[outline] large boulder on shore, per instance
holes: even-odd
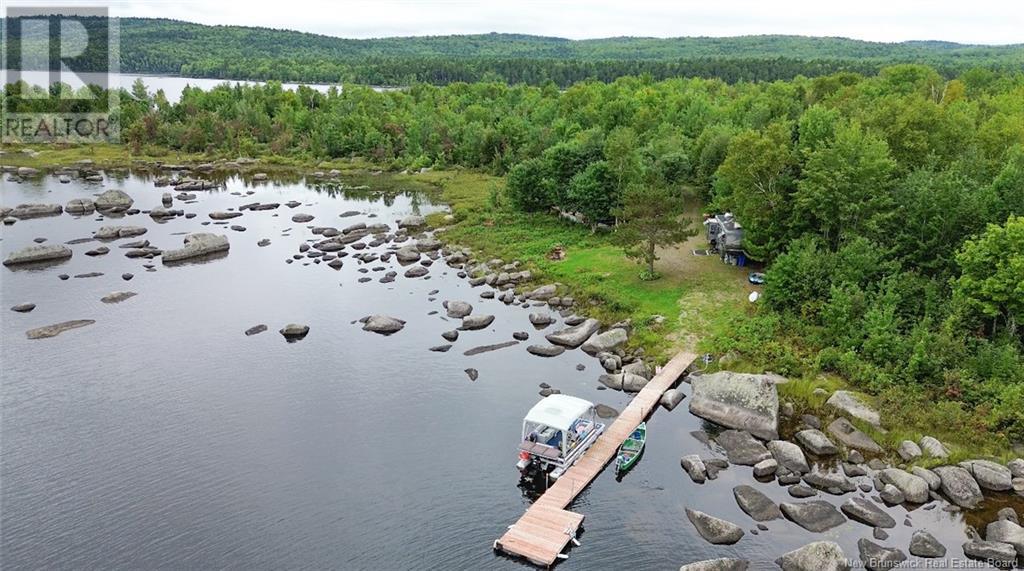
[[[588,339],[600,328],[600,321],[591,318],[585,320],[581,323],[577,325],[556,331],[545,336],[548,341],[554,344],[563,346],[574,349],[580,346]]]
[[[841,417],[833,421],[827,428],[829,434],[848,447],[857,449],[872,453],[883,453],[882,448],[869,436],[855,427],[850,421],[845,418]]]
[[[162,257],[163,263],[179,261],[208,255],[228,251],[230,247],[228,239],[225,235],[221,235],[209,233],[193,233],[184,237],[184,247],[176,250],[167,250],[163,252]]]
[[[398,224],[398,228],[418,228],[426,225],[426,221],[423,216],[415,215],[409,215],[402,219]]]
[[[826,402],[827,405],[832,407],[852,418],[864,421],[875,426],[880,426],[880,418],[879,413],[866,403],[864,397],[853,392],[840,390],[834,392]]]
[[[385,335],[389,335],[401,330],[405,326],[405,321],[400,319],[384,315],[372,315],[363,318],[363,330]]]
[[[2,262],[4,266],[53,261],[70,258],[73,254],[72,250],[66,246],[61,244],[52,244],[50,245],[36,245],[27,247],[9,254],[7,258]]]
[[[745,374],[726,371],[722,371],[712,374],[691,376],[693,394],[689,404],[689,411],[693,414],[729,428],[745,430],[757,437],[766,440],[778,440],[778,395],[774,381],[766,375]]]
[[[898,468],[888,468],[881,471],[879,475],[882,482],[893,485],[900,490],[904,497],[905,501],[918,504],[922,504],[928,501],[930,489],[927,480]]]
[[[619,328],[613,328],[601,333],[595,333],[581,345],[581,349],[588,354],[594,355],[604,352],[614,352],[622,347],[628,340],[628,335],[625,329]]]
[[[803,474],[811,471],[803,451],[797,444],[782,440],[773,440],[767,443],[767,448],[779,465],[796,474]]]
[[[963,508],[974,508],[984,499],[978,484],[967,470],[958,466],[942,466],[932,469],[941,478],[941,491],[953,503]]]
[[[131,207],[134,201],[128,194],[121,190],[112,189],[104,192],[96,198],[94,205],[97,210],[103,210],[126,209]]]
[[[547,284],[538,287],[531,291],[525,294],[526,298],[544,302],[554,296],[557,292],[557,286],[553,284]]]
[[[959,463],[960,466],[970,472],[982,489],[994,491],[1007,491],[1012,489],[1012,475],[1009,468],[997,463],[986,460],[970,460]]]
[[[818,541],[786,553],[775,562],[784,571],[850,571],[849,561],[839,545],[831,541]]]
[[[985,537],[987,541],[999,542],[1009,544],[1013,546],[1019,556],[1024,557],[1024,528],[1012,521],[1004,520],[998,520],[987,525]]]

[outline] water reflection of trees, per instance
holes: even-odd
[[[433,205],[428,195],[435,190],[428,185],[421,183],[410,184],[406,181],[400,181],[386,175],[373,176],[345,175],[334,178],[321,178],[294,171],[272,171],[253,169],[242,172],[230,170],[194,171],[168,171],[155,166],[136,166],[129,170],[119,169],[106,172],[109,178],[122,183],[130,177],[134,177],[144,182],[154,183],[159,179],[173,174],[181,179],[202,179],[218,184],[221,187],[203,192],[223,192],[230,182],[236,189],[239,184],[246,189],[256,189],[284,185],[301,185],[332,198],[356,200],[379,200],[390,208],[400,196],[408,197],[413,214],[420,215],[422,207]],[[257,172],[268,174],[267,179],[253,180]],[[173,190],[173,186],[166,186],[167,191]]]

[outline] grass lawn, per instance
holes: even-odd
[[[691,251],[704,243],[700,234],[677,247],[660,250],[656,270],[663,276],[658,280],[644,281],[639,278],[641,266],[625,257],[621,249],[613,245],[607,233],[592,233],[588,228],[545,213],[520,213],[501,203],[502,178],[462,171],[435,171],[408,177],[437,185],[443,201],[451,205],[456,222],[447,226],[445,236],[450,243],[471,247],[483,258],[500,258],[506,261],[519,260],[535,273],[537,283],[555,282],[565,286],[584,312],[610,324],[625,319],[631,319],[634,327],[632,342],[657,359],[664,360],[680,349],[698,350],[697,341],[714,319],[715,311],[742,311],[748,291],[744,270],[722,264],[717,257],[694,256]],[[685,214],[699,230],[700,205],[692,200]],[[564,248],[565,256],[562,260],[549,259],[548,254],[556,247]],[[440,216],[431,221],[440,226]],[[655,316],[665,318],[660,324]]]

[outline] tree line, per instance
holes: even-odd
[[[582,81],[562,90],[550,83],[542,86],[510,85],[499,82],[455,83],[442,87],[418,84],[402,90],[381,92],[355,85],[322,93],[304,86],[291,92],[276,83],[185,90],[176,105],[140,86],[121,94],[120,118],[125,142],[141,152],[152,146],[239,156],[277,154],[306,159],[361,157],[393,170],[461,166],[506,175],[505,197],[511,209],[576,212],[588,223],[626,221],[631,253],[644,261],[651,240],[672,242],[680,236],[657,235],[684,188],[701,194],[709,211],[732,211],[745,228],[747,252],[768,264],[764,308],[735,327],[740,350],[782,372],[794,371],[803,357],[775,337],[788,334],[813,355],[814,368],[843,375],[857,385],[881,393],[929,395],[927,401],[952,403],[966,411],[980,411],[986,427],[1024,438],[1024,242],[1024,74],[973,68],[949,80],[927,65],[895,65],[868,76],[847,72],[788,81],[728,83],[719,79],[623,77],[612,82]],[[17,109],[16,86],[8,86],[5,96]]]
[[[1024,65],[1024,45],[996,46],[964,45],[946,42],[879,43],[848,39],[771,35],[722,38],[641,38],[631,37],[579,40],[512,34],[488,34],[362,39],[349,39],[285,30],[236,26],[211,26],[165,19],[123,18],[118,21],[121,72],[247,80],[275,80],[288,82],[357,83],[369,85],[409,85],[420,82],[444,85],[457,82],[498,81],[542,85],[550,81],[562,88],[583,80],[611,81],[619,77],[649,74],[656,80],[678,77],[720,78],[728,82],[761,81],[827,75],[843,71],[874,75],[883,65],[909,62],[930,64],[947,78],[973,67],[1018,70]],[[8,66],[18,66],[22,49],[40,51],[48,49],[47,37],[24,37],[17,18],[0,23],[12,41],[8,42]],[[107,71],[108,57],[100,40],[70,64],[77,71]],[[90,38],[105,39],[110,22],[104,17],[82,18]]]

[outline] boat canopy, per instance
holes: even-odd
[[[527,423],[541,424],[562,431],[568,431],[576,420],[587,415],[594,405],[584,399],[562,394],[553,394],[544,398],[531,408],[524,419]]]

